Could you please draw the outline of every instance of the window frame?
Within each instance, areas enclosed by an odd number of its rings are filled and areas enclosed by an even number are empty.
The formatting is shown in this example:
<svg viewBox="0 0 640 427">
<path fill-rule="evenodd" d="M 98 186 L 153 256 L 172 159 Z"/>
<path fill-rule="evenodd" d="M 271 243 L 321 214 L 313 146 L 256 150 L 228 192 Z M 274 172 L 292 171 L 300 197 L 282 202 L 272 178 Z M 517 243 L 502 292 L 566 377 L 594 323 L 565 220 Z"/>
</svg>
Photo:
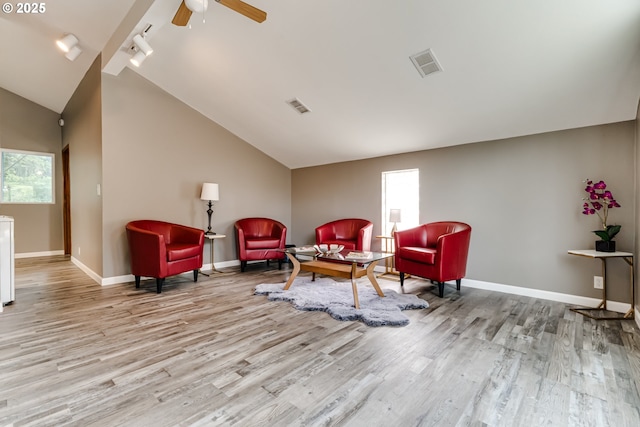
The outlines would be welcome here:
<svg viewBox="0 0 640 427">
<path fill-rule="evenodd" d="M 56 205 L 55 176 L 55 153 L 43 152 L 27 150 L 23 150 L 4 148 L 0 148 L 0 204 L 7 205 Z M 51 196 L 51 201 L 42 202 L 34 201 L 6 201 L 4 198 L 4 188 L 5 184 L 4 169 L 4 154 L 6 153 L 21 154 L 42 157 L 49 157 L 51 161 L 51 186 L 50 190 Z"/>
</svg>

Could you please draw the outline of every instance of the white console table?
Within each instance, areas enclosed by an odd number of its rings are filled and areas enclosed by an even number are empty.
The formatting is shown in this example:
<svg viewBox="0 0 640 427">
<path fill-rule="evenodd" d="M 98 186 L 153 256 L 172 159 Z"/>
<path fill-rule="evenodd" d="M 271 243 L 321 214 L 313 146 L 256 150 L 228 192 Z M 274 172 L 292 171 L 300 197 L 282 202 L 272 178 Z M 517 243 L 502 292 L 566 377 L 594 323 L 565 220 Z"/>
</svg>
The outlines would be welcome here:
<svg viewBox="0 0 640 427">
<path fill-rule="evenodd" d="M 575 308 L 571 310 L 596 320 L 634 319 L 635 292 L 634 287 L 634 254 L 627 252 L 602 252 L 589 249 L 587 250 L 568 250 L 569 254 L 601 260 L 602 275 L 603 281 L 602 300 L 598 306 L 594 308 Z M 591 313 L 594 311 L 602 311 L 607 310 L 607 297 L 606 293 L 607 285 L 607 260 L 610 258 L 621 258 L 630 266 L 630 285 L 631 307 L 624 316 L 613 317 L 609 316 L 598 316 Z"/>
</svg>

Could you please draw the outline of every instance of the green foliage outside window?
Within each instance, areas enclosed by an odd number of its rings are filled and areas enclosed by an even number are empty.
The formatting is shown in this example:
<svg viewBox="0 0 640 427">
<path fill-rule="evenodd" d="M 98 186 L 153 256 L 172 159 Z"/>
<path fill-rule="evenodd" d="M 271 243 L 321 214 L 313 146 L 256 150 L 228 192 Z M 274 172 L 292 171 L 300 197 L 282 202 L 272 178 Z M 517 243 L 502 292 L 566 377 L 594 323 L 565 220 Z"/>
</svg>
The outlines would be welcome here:
<svg viewBox="0 0 640 427">
<path fill-rule="evenodd" d="M 2 184 L 1 203 L 53 203 L 53 162 L 54 158 L 53 154 L 28 152 L 2 149 L 1 154 L 1 162 L 0 167 Z"/>
</svg>

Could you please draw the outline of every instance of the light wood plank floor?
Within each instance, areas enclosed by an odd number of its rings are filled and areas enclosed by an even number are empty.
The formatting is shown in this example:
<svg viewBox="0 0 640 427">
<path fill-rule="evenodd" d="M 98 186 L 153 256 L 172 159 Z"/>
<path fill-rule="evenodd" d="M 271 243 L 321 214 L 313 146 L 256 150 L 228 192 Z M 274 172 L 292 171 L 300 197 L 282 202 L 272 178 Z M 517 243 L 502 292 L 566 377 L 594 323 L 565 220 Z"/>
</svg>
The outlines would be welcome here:
<svg viewBox="0 0 640 427">
<path fill-rule="evenodd" d="M 0 313 L 0 425 L 76 426 L 211 426 L 636 426 L 640 426 L 640 336 L 633 321 L 593 321 L 573 312 L 561 303 L 465 288 L 460 294 L 448 286 L 442 300 L 425 280 L 409 279 L 405 289 L 430 302 L 429 309 L 406 311 L 411 323 L 405 327 L 369 328 L 358 322 L 338 322 L 325 313 L 296 311 L 289 303 L 271 301 L 252 294 L 256 283 L 285 281 L 290 271 L 253 264 L 242 275 L 237 268 L 193 283 L 188 275 L 167 279 L 162 295 L 155 294 L 155 282 L 148 281 L 137 291 L 132 283 L 100 287 L 63 256 L 16 260 L 16 302 Z M 399 290 L 398 282 L 380 278 L 381 287 Z"/>
</svg>

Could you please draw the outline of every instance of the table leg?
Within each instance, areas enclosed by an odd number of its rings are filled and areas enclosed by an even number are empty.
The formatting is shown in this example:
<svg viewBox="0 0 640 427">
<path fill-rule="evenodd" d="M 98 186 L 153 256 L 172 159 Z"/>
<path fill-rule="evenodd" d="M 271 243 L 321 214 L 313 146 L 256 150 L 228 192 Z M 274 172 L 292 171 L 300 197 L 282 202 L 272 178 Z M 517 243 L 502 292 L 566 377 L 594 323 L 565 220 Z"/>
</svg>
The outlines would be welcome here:
<svg viewBox="0 0 640 427">
<path fill-rule="evenodd" d="M 623 258 L 624 261 L 629 265 L 630 269 L 631 296 L 631 307 L 624 316 L 624 318 L 629 319 L 634 319 L 635 290 L 634 269 L 633 258 Z"/>
<path fill-rule="evenodd" d="M 607 272 L 606 257 L 600 258 L 602 265 L 602 275 L 603 281 L 602 300 L 596 308 L 573 308 L 570 310 L 578 313 L 595 320 L 612 320 L 633 319 L 634 315 L 634 300 L 635 296 L 634 283 L 633 258 L 623 258 L 630 267 L 631 273 L 631 296 L 632 300 L 631 307 L 624 316 L 595 316 L 590 312 L 595 311 L 607 311 L 607 297 L 606 293 L 607 279 Z"/>
<path fill-rule="evenodd" d="M 607 310 L 607 298 L 606 294 L 607 280 L 606 262 L 606 258 L 601 258 L 602 266 L 603 287 L 602 292 L 602 301 L 598 308 L 604 308 L 604 310 Z"/>
<path fill-rule="evenodd" d="M 371 262 L 367 268 L 366 270 L 367 276 L 379 296 L 383 297 L 385 296 L 376 279 L 374 274 L 373 274 L 375 267 L 376 263 L 375 262 Z"/>
<path fill-rule="evenodd" d="M 293 267 L 293 270 L 284 288 L 284 290 L 288 290 L 289 288 L 300 271 L 300 263 L 298 259 L 293 255 L 287 252 L 286 253 L 286 254 L 289 259 L 292 263 Z"/>
<path fill-rule="evenodd" d="M 352 263 L 351 276 L 352 289 L 354 300 L 354 305 L 356 309 L 360 309 L 357 287 L 356 277 L 357 263 Z"/>
</svg>

